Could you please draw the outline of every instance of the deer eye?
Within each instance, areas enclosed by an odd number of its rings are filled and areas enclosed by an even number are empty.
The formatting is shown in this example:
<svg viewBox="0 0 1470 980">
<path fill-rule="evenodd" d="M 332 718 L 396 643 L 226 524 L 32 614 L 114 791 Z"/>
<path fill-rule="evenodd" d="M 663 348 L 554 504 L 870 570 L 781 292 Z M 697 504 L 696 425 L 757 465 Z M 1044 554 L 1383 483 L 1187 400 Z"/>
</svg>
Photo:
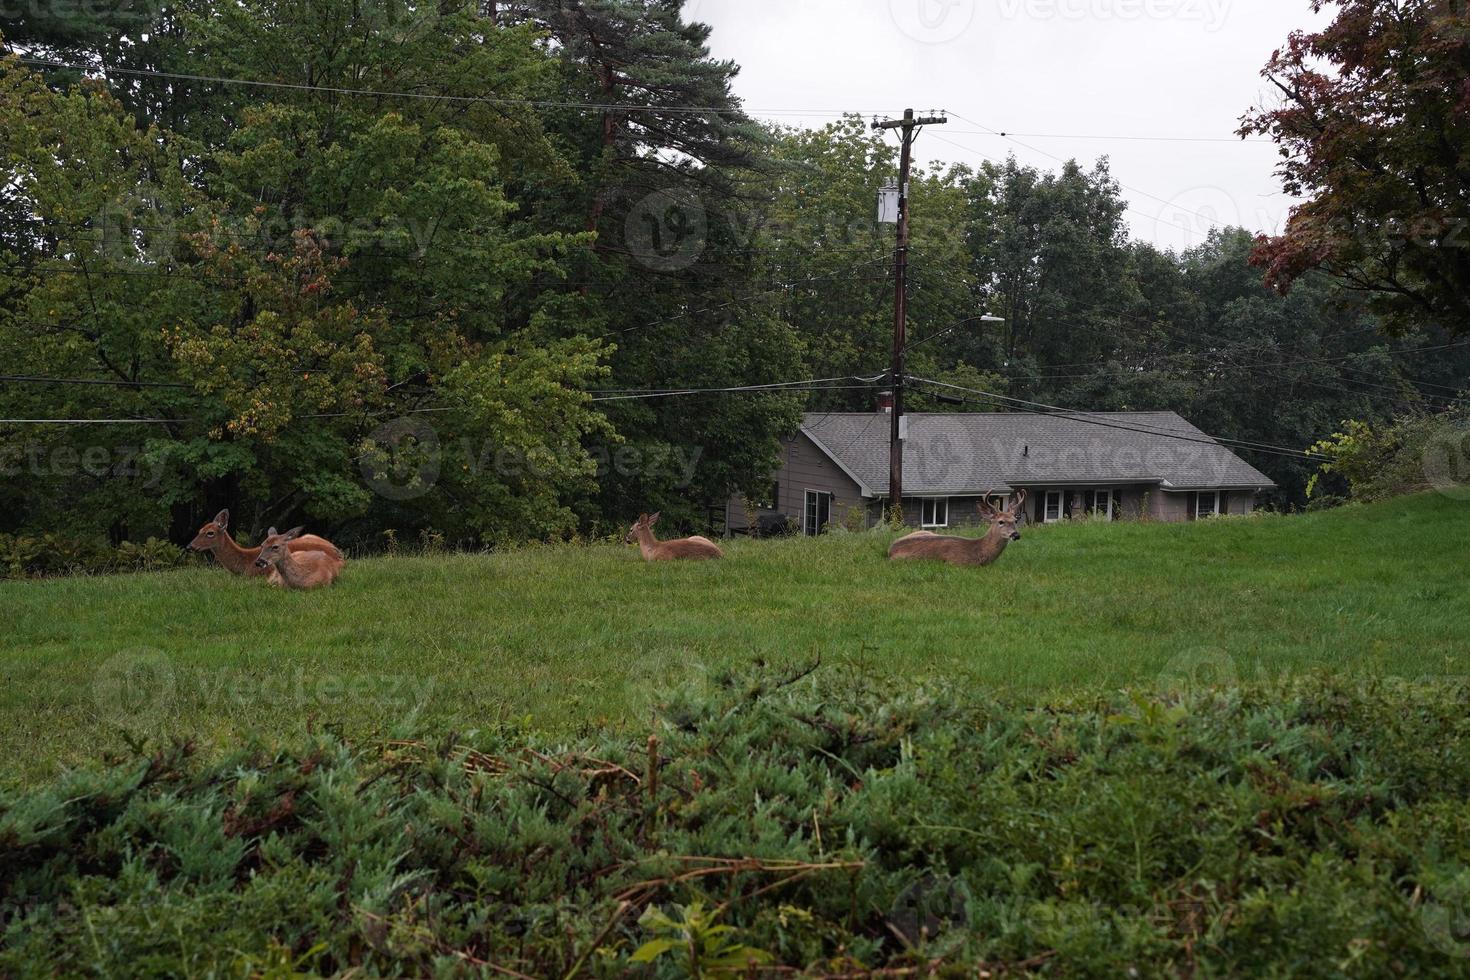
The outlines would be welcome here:
<svg viewBox="0 0 1470 980">
<path fill-rule="evenodd" d="M 211 537 L 216 536 L 216 532 L 212 531 L 210 531 L 207 536 Z"/>
</svg>

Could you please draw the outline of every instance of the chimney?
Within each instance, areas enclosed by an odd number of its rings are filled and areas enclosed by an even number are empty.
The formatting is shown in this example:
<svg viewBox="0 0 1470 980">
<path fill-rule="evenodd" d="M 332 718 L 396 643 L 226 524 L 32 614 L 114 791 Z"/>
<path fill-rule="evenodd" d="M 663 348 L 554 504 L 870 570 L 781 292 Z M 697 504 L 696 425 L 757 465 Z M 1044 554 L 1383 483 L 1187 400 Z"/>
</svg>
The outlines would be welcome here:
<svg viewBox="0 0 1470 980">
<path fill-rule="evenodd" d="M 890 415 L 894 406 L 894 396 L 892 391 L 880 391 L 877 396 L 877 403 L 879 411 Z"/>
</svg>

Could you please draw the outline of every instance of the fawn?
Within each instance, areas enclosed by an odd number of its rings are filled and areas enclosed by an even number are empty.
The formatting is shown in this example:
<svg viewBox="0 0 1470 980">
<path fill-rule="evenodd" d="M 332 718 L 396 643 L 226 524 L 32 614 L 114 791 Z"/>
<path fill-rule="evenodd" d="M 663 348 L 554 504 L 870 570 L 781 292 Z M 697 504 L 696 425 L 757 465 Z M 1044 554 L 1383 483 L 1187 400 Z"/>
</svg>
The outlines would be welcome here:
<svg viewBox="0 0 1470 980">
<path fill-rule="evenodd" d="M 212 552 L 217 562 L 230 572 L 248 577 L 268 576 L 274 584 L 279 584 L 274 568 L 258 566 L 257 561 L 261 551 L 260 547 L 249 548 L 238 545 L 227 532 L 231 512 L 226 509 L 219 512 L 212 521 L 205 523 L 187 547 L 191 550 Z M 321 551 L 341 561 L 341 552 L 329 541 L 315 535 L 304 535 L 290 542 L 291 551 Z"/>
<path fill-rule="evenodd" d="M 661 542 L 654 537 L 653 526 L 659 519 L 661 513 L 644 514 L 640 516 L 625 538 L 625 543 L 638 543 L 644 561 L 697 560 L 721 559 L 724 553 L 712 540 L 699 536 Z"/>
<path fill-rule="evenodd" d="M 987 566 L 997 561 L 1011 541 L 1020 540 L 1021 535 L 1017 528 L 1017 518 L 1026 497 L 1024 489 L 1012 505 L 1005 509 L 991 503 L 989 494 L 978 506 L 981 517 L 992 523 L 990 529 L 984 537 L 976 539 L 953 536 L 943 536 L 927 531 L 916 532 L 898 540 L 889 548 L 889 558 L 895 560 L 918 559 L 940 560 L 956 566 L 972 565 Z"/>
<path fill-rule="evenodd" d="M 279 576 L 279 584 L 292 589 L 310 589 L 333 584 L 346 562 L 340 556 L 318 550 L 294 551 L 291 545 L 301 538 L 303 528 L 298 527 L 281 534 L 272 526 L 263 542 L 255 566 L 263 568 L 272 568 Z"/>
</svg>

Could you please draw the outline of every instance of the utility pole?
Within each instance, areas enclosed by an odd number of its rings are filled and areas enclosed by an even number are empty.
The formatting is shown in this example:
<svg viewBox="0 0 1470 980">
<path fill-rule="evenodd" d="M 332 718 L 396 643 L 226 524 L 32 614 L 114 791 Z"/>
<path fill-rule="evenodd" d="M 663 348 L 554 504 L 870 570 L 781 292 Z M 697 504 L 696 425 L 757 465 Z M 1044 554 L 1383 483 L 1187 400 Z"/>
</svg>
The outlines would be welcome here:
<svg viewBox="0 0 1470 980">
<path fill-rule="evenodd" d="M 890 377 L 892 389 L 889 502 L 889 508 L 897 508 L 901 520 L 902 514 L 903 454 L 904 427 L 902 423 L 906 336 L 907 278 L 909 242 L 909 187 L 913 143 L 918 130 L 924 126 L 946 124 L 948 120 L 943 116 L 916 117 L 913 109 L 907 109 L 902 120 L 889 120 L 873 123 L 873 130 L 901 130 L 902 142 L 900 169 L 896 256 L 895 261 L 895 300 L 894 331 Z"/>
</svg>

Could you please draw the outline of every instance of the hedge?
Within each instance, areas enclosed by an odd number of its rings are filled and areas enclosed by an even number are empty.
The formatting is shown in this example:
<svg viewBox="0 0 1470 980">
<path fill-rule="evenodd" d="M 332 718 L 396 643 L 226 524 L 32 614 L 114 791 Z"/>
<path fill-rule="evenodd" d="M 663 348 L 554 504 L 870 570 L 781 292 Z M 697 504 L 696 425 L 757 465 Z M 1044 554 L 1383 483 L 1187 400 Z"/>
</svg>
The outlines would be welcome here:
<svg viewBox="0 0 1470 980">
<path fill-rule="evenodd" d="M 648 730 L 594 731 L 568 745 L 514 727 L 356 744 L 323 733 L 298 746 L 261 741 L 209 760 L 182 743 L 138 747 L 134 756 L 0 796 L 1 975 L 284 976 L 315 974 L 462 976 L 976 975 L 1113 976 L 1470 976 L 1470 724 L 1460 683 L 1384 684 L 1317 678 L 1284 687 L 1100 694 L 1039 705 L 938 688 L 904 693 L 832 670 L 729 676 L 699 700 L 673 695 Z"/>
</svg>

